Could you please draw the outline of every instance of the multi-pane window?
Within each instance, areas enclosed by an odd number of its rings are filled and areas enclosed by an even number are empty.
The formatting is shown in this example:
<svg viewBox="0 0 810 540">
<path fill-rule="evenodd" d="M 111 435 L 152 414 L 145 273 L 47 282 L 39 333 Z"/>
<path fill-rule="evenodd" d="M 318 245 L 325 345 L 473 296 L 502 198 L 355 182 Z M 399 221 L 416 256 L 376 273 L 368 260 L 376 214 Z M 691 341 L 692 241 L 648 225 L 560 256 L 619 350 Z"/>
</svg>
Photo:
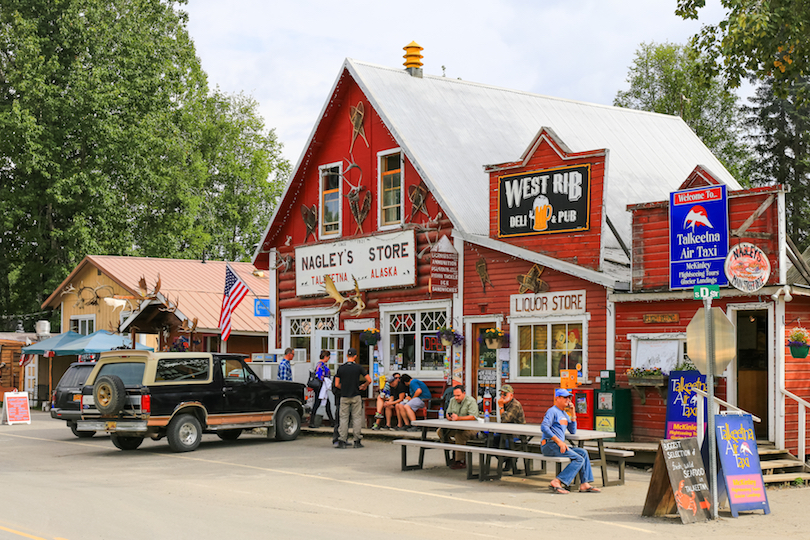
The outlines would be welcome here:
<svg viewBox="0 0 810 540">
<path fill-rule="evenodd" d="M 517 325 L 517 333 L 518 377 L 559 377 L 560 370 L 575 369 L 582 364 L 583 354 L 583 331 L 581 323 L 541 323 L 543 324 Z"/>
<path fill-rule="evenodd" d="M 414 311 L 392 314 L 388 315 L 388 326 L 390 349 L 389 366 L 392 371 L 442 371 L 444 367 L 444 356 L 447 350 L 434 339 L 439 327 L 447 325 L 447 312 L 443 310 L 437 311 Z"/>
<path fill-rule="evenodd" d="M 400 154 L 398 153 L 381 157 L 381 213 L 381 225 L 388 225 L 399 224 L 401 221 L 402 206 L 401 171 L 401 163 Z"/>
<path fill-rule="evenodd" d="M 94 316 L 90 316 L 86 317 L 79 317 L 71 318 L 70 323 L 70 330 L 83 335 L 88 335 L 95 332 L 95 320 Z"/>
<path fill-rule="evenodd" d="M 330 167 L 325 167 L 320 170 L 321 180 L 322 205 L 321 220 L 321 234 L 325 236 L 337 234 L 340 232 L 340 213 L 341 208 L 340 193 L 340 182 L 341 178 L 339 165 Z"/>
<path fill-rule="evenodd" d="M 310 317 L 292 318 L 289 320 L 290 330 L 290 347 L 294 349 L 307 349 L 307 360 L 310 360 L 311 341 L 314 335 L 314 330 L 334 330 L 336 327 L 334 315 L 329 317 Z"/>
</svg>

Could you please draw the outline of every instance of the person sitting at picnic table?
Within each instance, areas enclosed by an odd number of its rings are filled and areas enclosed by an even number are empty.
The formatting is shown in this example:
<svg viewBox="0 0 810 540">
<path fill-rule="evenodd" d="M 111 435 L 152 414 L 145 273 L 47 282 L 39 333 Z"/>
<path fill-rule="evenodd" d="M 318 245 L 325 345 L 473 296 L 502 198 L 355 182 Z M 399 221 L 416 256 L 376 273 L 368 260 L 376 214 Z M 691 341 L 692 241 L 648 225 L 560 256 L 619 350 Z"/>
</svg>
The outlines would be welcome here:
<svg viewBox="0 0 810 540">
<path fill-rule="evenodd" d="M 514 390 L 512 386 L 508 384 L 504 384 L 500 390 L 500 396 L 497 402 L 498 408 L 500 415 L 500 423 L 526 424 L 524 409 L 522 405 L 518 400 L 514 398 Z M 514 449 L 512 442 L 513 437 L 508 435 L 504 437 L 504 446 L 508 449 Z M 503 470 L 507 470 L 512 468 L 514 462 L 514 458 L 507 458 L 504 462 Z M 493 439 L 496 446 L 500 447 L 501 437 L 501 433 L 496 433 Z"/>
<path fill-rule="evenodd" d="M 478 416 L 478 407 L 475 399 L 466 395 L 463 385 L 457 385 L 453 387 L 453 399 L 448 403 L 445 419 L 451 421 L 465 421 L 476 420 Z M 450 429 L 438 428 L 437 433 L 441 441 L 445 441 L 452 438 L 456 445 L 466 445 L 467 441 L 477 436 L 477 430 Z M 450 465 L 450 469 L 459 469 L 466 468 L 466 461 L 462 456 L 467 453 L 455 451 L 454 454 L 454 463 Z"/>
<path fill-rule="evenodd" d="M 395 410 L 396 406 L 404 399 L 407 394 L 405 384 L 401 382 L 399 373 L 394 373 L 390 379 L 386 381 L 383 389 L 377 397 L 376 406 L 375 422 L 372 427 L 373 430 L 386 429 L 392 429 L 391 420 L 392 414 Z M 385 424 L 380 425 L 383 418 L 385 418 Z"/>
<path fill-rule="evenodd" d="M 430 392 L 426 384 L 418 379 L 413 379 L 410 375 L 406 374 L 401 377 L 400 385 L 404 383 L 408 390 L 409 397 L 407 397 L 401 402 L 395 406 L 398 419 L 398 429 L 404 429 L 407 431 L 418 431 L 417 427 L 410 425 L 416 418 L 416 411 L 425 407 L 431 396 Z"/>
<path fill-rule="evenodd" d="M 570 462 L 557 477 L 552 480 L 549 487 L 554 492 L 558 494 L 569 494 L 568 487 L 579 472 L 580 478 L 580 492 L 597 493 L 601 491 L 590 484 L 593 480 L 593 475 L 587 449 L 566 445 L 565 438 L 566 431 L 572 434 L 576 433 L 576 417 L 572 401 L 572 393 L 566 389 L 559 388 L 555 390 L 554 406 L 547 411 L 541 425 L 543 437 L 541 444 L 541 451 L 543 455 L 551 457 L 569 457 Z"/>
</svg>

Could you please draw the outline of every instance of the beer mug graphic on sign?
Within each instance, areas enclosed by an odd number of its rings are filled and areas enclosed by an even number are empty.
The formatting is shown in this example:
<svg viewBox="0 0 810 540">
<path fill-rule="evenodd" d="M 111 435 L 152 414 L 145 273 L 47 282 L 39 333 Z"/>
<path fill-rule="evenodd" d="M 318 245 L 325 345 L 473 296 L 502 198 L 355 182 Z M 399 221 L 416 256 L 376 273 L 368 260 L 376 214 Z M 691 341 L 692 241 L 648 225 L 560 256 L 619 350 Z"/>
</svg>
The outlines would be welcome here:
<svg viewBox="0 0 810 540">
<path fill-rule="evenodd" d="M 533 230 L 538 231 L 545 231 L 548 227 L 548 222 L 552 214 L 552 208 L 547 197 L 543 195 L 540 195 L 534 200 L 531 218 L 533 222 Z"/>
</svg>

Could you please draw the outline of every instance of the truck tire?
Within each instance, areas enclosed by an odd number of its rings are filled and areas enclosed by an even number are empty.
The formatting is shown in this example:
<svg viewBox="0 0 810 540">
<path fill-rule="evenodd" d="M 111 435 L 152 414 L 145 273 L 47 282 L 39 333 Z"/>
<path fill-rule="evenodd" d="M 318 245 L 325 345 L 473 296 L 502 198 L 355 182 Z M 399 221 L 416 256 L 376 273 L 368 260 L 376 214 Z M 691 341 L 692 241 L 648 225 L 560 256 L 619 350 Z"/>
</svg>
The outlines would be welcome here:
<svg viewBox="0 0 810 540">
<path fill-rule="evenodd" d="M 239 438 L 243 431 L 242 429 L 230 429 L 228 430 L 220 430 L 216 431 L 216 435 L 222 440 L 227 441 L 231 441 L 235 440 Z"/>
<path fill-rule="evenodd" d="M 114 446 L 121 450 L 125 451 L 134 450 L 138 448 L 143 442 L 143 437 L 122 436 L 114 433 L 109 436 Z"/>
<path fill-rule="evenodd" d="M 126 403 L 126 393 L 125 386 L 121 378 L 115 375 L 105 375 L 98 378 L 93 387 L 93 396 L 97 410 L 104 415 L 116 415 L 123 410 Z"/>
<path fill-rule="evenodd" d="M 193 414 L 181 414 L 176 417 L 169 423 L 167 431 L 167 438 L 170 448 L 175 452 L 187 452 L 195 450 L 200 445 L 202 434 L 202 429 L 199 421 Z"/>
<path fill-rule="evenodd" d="M 79 438 L 90 438 L 95 435 L 95 431 L 77 431 L 77 423 L 74 421 L 68 421 L 68 425 L 75 436 Z"/>
<path fill-rule="evenodd" d="M 301 427 L 301 418 L 298 412 L 289 407 L 283 407 L 275 417 L 276 439 L 286 441 L 294 440 L 298 437 Z"/>
</svg>

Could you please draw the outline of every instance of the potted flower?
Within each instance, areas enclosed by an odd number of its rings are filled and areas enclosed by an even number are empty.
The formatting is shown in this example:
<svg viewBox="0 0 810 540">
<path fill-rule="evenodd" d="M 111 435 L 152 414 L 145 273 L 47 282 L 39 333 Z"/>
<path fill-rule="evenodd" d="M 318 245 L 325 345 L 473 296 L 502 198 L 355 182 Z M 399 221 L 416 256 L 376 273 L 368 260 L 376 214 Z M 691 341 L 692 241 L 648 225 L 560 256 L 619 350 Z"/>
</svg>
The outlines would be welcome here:
<svg viewBox="0 0 810 540">
<path fill-rule="evenodd" d="M 504 341 L 505 341 L 506 335 L 503 330 L 496 328 L 486 328 L 482 334 L 483 339 L 488 349 L 498 349 L 502 346 Z"/>
<path fill-rule="evenodd" d="M 666 385 L 668 377 L 662 370 L 660 367 L 651 367 L 649 368 L 632 368 L 627 370 L 628 381 L 630 385 L 641 386 L 659 386 Z"/>
<path fill-rule="evenodd" d="M 380 337 L 380 333 L 378 329 L 374 328 L 366 328 L 361 334 L 361 338 L 367 345 L 372 346 L 376 345 Z"/>
<path fill-rule="evenodd" d="M 451 327 L 440 326 L 437 332 L 437 336 L 445 347 L 448 347 L 452 345 L 461 345 L 464 341 L 464 336 L 460 333 L 456 331 Z"/>
<path fill-rule="evenodd" d="M 810 349 L 810 332 L 802 327 L 795 327 L 789 331 L 787 346 L 788 345 L 790 349 L 791 355 L 794 358 L 806 358 Z"/>
</svg>

